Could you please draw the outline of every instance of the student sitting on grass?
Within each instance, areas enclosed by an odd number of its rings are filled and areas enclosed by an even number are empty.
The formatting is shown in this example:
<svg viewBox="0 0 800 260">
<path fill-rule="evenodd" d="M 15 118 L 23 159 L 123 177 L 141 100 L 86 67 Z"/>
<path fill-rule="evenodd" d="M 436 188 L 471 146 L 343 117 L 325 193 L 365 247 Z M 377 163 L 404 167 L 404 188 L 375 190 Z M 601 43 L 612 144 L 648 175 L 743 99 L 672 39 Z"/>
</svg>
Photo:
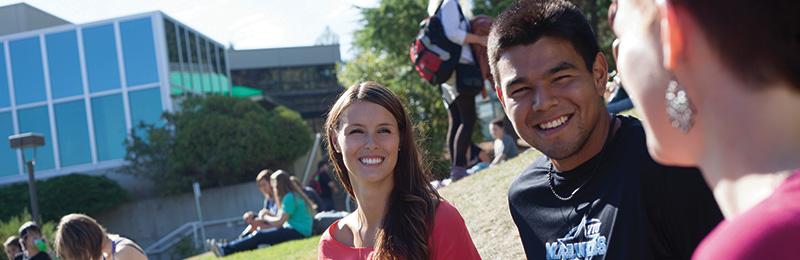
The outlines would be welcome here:
<svg viewBox="0 0 800 260">
<path fill-rule="evenodd" d="M 504 120 L 502 119 L 496 119 L 492 121 L 489 127 L 490 129 L 490 133 L 494 139 L 494 158 L 492 161 L 490 166 L 494 166 L 502 162 L 513 158 L 517 156 L 519 152 L 517 147 L 516 142 L 513 137 L 505 132 Z"/>
<path fill-rule="evenodd" d="M 243 219 L 247 225 L 247 226 L 242 232 L 239 237 L 240 238 L 247 236 L 259 230 L 273 228 L 268 222 L 263 220 L 267 216 L 275 216 L 277 213 L 277 204 L 273 198 L 273 190 L 270 182 L 270 178 L 274 171 L 268 169 L 264 169 L 257 175 L 256 180 L 259 190 L 264 196 L 263 208 L 256 214 L 252 211 L 248 211 L 243 214 Z"/>
<path fill-rule="evenodd" d="M 265 215 L 263 220 L 272 226 L 277 227 L 273 229 L 260 230 L 240 239 L 226 243 L 213 243 L 212 248 L 215 255 L 219 256 L 223 256 L 237 252 L 255 249 L 260 245 L 273 245 L 292 240 L 302 239 L 312 235 L 313 215 L 317 206 L 304 194 L 303 189 L 293 182 L 292 182 L 288 173 L 282 170 L 279 170 L 272 174 L 271 179 L 272 188 L 274 192 L 274 197 L 278 203 L 279 210 L 276 216 Z"/>
<path fill-rule="evenodd" d="M 471 175 L 478 172 L 483 170 L 491 166 L 493 155 L 491 151 L 487 151 L 482 149 L 480 149 L 480 151 L 477 157 L 478 157 L 478 162 L 473 165 L 472 167 L 467 170 L 467 173 Z"/>
</svg>

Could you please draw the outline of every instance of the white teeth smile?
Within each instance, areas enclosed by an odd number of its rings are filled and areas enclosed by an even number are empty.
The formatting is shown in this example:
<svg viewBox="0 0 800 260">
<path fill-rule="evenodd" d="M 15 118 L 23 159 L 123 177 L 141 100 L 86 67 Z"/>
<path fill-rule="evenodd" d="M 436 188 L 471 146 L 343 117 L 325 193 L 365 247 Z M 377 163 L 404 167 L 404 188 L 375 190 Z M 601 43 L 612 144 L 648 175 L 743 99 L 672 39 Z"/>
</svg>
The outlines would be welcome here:
<svg viewBox="0 0 800 260">
<path fill-rule="evenodd" d="M 562 125 L 568 118 L 567 116 L 562 116 L 552 121 L 543 123 L 538 125 L 539 128 L 543 130 L 545 130 L 557 127 Z"/>
<path fill-rule="evenodd" d="M 384 159 L 379 157 L 374 157 L 372 158 L 363 158 L 359 159 L 360 162 L 366 165 L 373 165 L 381 163 Z"/>
</svg>

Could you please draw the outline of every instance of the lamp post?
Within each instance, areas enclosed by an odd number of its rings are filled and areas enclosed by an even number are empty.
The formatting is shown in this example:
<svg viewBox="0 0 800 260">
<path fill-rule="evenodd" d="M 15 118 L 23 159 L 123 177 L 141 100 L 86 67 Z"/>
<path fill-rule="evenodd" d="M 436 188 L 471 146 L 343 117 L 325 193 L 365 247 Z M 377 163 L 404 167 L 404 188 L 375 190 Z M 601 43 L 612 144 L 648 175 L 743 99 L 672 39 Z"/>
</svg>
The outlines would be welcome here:
<svg viewBox="0 0 800 260">
<path fill-rule="evenodd" d="M 29 133 L 31 132 L 8 136 L 10 145 L 12 149 L 19 149 L 21 152 L 23 161 L 25 161 L 28 168 L 28 182 L 32 215 L 35 222 L 40 225 L 42 224 L 38 206 L 38 201 L 34 176 L 34 171 L 36 155 L 36 148 L 44 145 L 45 143 L 43 135 L 36 133 Z M 33 155 L 30 161 L 26 161 L 24 150 L 27 148 L 33 148 Z"/>
</svg>

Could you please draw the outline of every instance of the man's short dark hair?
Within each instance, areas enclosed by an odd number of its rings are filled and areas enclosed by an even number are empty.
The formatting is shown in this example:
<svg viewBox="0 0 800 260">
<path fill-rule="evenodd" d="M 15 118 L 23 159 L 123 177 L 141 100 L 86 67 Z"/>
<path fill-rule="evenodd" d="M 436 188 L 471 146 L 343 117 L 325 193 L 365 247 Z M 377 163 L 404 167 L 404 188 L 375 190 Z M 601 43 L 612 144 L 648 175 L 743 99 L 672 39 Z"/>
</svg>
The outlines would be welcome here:
<svg viewBox="0 0 800 260">
<path fill-rule="evenodd" d="M 317 169 L 319 169 L 323 167 L 323 166 L 327 166 L 328 165 L 328 161 L 326 160 L 320 160 L 322 161 L 318 162 Z"/>
<path fill-rule="evenodd" d="M 505 125 L 504 118 L 498 118 L 491 121 L 492 126 L 493 125 L 495 125 L 501 128 L 504 128 Z"/>
<path fill-rule="evenodd" d="M 595 57 L 599 51 L 597 40 L 589 23 L 577 7 L 566 0 L 520 0 L 511 5 L 500 14 L 494 22 L 488 40 L 488 53 L 490 65 L 495 81 L 499 83 L 496 65 L 504 51 L 515 46 L 532 44 L 544 37 L 554 37 L 569 41 L 584 61 L 588 70 L 592 71 Z"/>
</svg>

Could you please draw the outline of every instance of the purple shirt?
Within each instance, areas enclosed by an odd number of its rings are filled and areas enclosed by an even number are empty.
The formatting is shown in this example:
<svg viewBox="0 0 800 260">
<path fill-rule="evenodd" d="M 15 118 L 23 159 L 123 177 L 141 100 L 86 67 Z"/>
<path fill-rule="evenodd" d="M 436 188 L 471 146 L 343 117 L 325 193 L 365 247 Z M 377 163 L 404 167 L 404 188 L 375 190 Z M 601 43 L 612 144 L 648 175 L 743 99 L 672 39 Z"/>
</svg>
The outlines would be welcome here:
<svg viewBox="0 0 800 260">
<path fill-rule="evenodd" d="M 797 170 L 776 189 L 774 193 L 751 209 L 740 215 L 721 222 L 703 241 L 698 247 L 693 256 L 694 260 L 717 259 L 792 259 L 800 256 L 800 207 L 800 170 Z"/>
</svg>

